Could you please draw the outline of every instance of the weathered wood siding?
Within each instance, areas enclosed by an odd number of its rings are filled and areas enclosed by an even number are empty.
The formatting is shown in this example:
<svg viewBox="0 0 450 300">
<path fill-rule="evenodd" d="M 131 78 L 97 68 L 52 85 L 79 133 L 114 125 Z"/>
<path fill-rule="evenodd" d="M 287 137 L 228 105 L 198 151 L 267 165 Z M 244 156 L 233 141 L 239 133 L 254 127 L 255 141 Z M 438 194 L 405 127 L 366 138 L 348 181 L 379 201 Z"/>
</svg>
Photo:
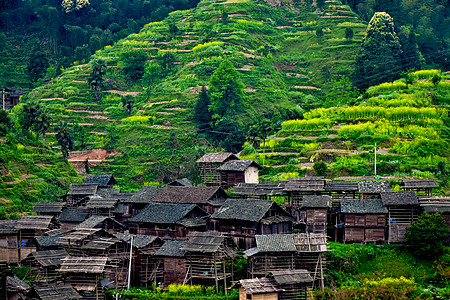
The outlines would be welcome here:
<svg viewBox="0 0 450 300">
<path fill-rule="evenodd" d="M 164 258 L 164 283 L 166 286 L 173 283 L 177 283 L 182 284 L 186 275 L 186 259 L 184 258 Z"/>
<path fill-rule="evenodd" d="M 257 300 L 278 300 L 278 294 L 276 293 L 256 294 L 251 294 L 247 293 L 245 289 L 241 287 L 239 291 L 239 300 L 250 300 L 248 299 Z"/>
</svg>

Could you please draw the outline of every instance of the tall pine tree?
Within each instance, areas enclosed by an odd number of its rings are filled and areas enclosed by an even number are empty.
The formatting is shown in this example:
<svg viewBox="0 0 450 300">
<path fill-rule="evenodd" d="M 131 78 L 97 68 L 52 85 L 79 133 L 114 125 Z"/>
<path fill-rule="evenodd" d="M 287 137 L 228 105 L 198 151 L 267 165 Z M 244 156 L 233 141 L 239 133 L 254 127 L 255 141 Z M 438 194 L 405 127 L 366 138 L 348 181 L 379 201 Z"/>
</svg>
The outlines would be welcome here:
<svg viewBox="0 0 450 300">
<path fill-rule="evenodd" d="M 205 86 L 203 86 L 199 94 L 199 96 L 194 109 L 194 119 L 198 129 L 200 133 L 208 134 L 211 129 L 212 118 L 211 113 L 209 110 L 210 102 L 210 98 L 208 94 Z"/>
</svg>

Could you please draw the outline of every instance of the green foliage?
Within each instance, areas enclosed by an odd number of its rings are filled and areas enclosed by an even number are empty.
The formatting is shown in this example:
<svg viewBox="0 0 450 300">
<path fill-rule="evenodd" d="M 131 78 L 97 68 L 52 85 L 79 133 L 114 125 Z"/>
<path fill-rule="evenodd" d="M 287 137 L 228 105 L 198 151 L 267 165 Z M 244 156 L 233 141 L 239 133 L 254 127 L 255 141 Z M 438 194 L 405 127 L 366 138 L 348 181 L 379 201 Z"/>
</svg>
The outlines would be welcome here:
<svg viewBox="0 0 450 300">
<path fill-rule="evenodd" d="M 384 12 L 376 12 L 370 21 L 367 30 L 366 35 L 363 40 L 361 50 L 357 57 L 354 76 L 354 82 L 356 86 L 363 90 L 370 86 L 394 79 L 399 76 L 402 68 L 395 67 L 400 64 L 401 55 L 402 51 L 400 43 L 395 31 L 392 17 L 388 14 Z"/>
<path fill-rule="evenodd" d="M 326 163 L 323 161 L 316 161 L 313 166 L 313 168 L 317 176 L 325 176 L 328 168 Z"/>
<path fill-rule="evenodd" d="M 7 111 L 5 110 L 0 110 L 0 136 L 5 136 L 10 130 L 12 126 L 12 123 Z"/>
<path fill-rule="evenodd" d="M 106 73 L 106 65 L 105 61 L 101 59 L 97 59 L 92 62 L 91 72 L 90 73 L 87 79 L 89 85 L 91 89 L 96 90 L 101 90 L 104 81 L 103 77 Z"/>
<path fill-rule="evenodd" d="M 132 115 L 131 114 L 132 108 L 136 98 L 129 94 L 122 96 L 122 105 L 124 109 L 128 116 Z"/>
<path fill-rule="evenodd" d="M 442 254 L 444 249 L 442 242 L 449 232 L 448 228 L 442 217 L 439 213 L 431 214 L 424 213 L 418 217 L 417 221 L 412 223 L 411 226 L 406 229 L 405 235 L 408 244 L 411 250 L 417 257 L 433 259 Z"/>
<path fill-rule="evenodd" d="M 203 86 L 199 94 L 194 110 L 194 119 L 198 128 L 199 132 L 203 134 L 207 134 L 212 128 L 212 116 L 209 110 L 210 103 L 210 98 L 208 94 L 205 86 Z"/>
<path fill-rule="evenodd" d="M 56 133 L 57 131 L 56 138 L 57 139 L 59 146 L 60 144 L 62 154 L 65 159 L 67 159 L 69 155 L 69 150 L 72 150 L 73 146 L 73 142 L 69 128 L 67 123 L 61 122 L 59 122 L 56 128 Z"/>
<path fill-rule="evenodd" d="M 49 66 L 49 63 L 45 53 L 41 50 L 43 49 L 35 48 L 30 55 L 27 67 L 28 76 L 32 82 L 35 82 L 44 75 L 46 71 Z"/>
<path fill-rule="evenodd" d="M 323 107 L 354 105 L 358 96 L 359 96 L 359 92 L 357 88 L 353 86 L 349 78 L 345 76 L 341 76 L 340 80 L 334 83 L 331 91 L 326 94 L 326 100 Z"/>
<path fill-rule="evenodd" d="M 352 28 L 346 28 L 345 34 L 345 38 L 348 40 L 352 40 L 354 36 L 354 32 Z"/>
<path fill-rule="evenodd" d="M 147 61 L 148 57 L 147 53 L 142 50 L 129 50 L 120 53 L 120 61 L 122 64 L 122 70 L 129 80 L 138 80 L 142 78 L 145 72 L 145 62 Z"/>
</svg>

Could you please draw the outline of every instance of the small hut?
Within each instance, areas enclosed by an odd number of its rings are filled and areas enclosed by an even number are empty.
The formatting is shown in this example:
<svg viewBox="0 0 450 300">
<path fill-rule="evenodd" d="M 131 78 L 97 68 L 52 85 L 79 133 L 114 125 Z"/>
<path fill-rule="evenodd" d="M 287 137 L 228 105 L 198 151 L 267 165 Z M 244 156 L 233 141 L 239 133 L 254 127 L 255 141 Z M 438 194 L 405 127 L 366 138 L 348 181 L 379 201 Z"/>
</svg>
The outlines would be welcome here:
<svg viewBox="0 0 450 300">
<path fill-rule="evenodd" d="M 17 247 L 18 247 L 19 234 L 19 230 L 16 228 L 17 224 L 17 220 L 0 220 L 0 254 L 1 260 L 5 260 L 9 263 L 15 263 L 19 262 L 19 256 Z"/>
<path fill-rule="evenodd" d="M 153 256 L 155 274 L 154 277 L 158 283 L 160 281 L 167 285 L 175 283 L 181 284 L 185 283 L 187 267 L 186 269 L 186 251 L 182 250 L 186 245 L 186 241 L 168 240 L 164 244 Z M 146 270 L 145 274 L 141 274 L 141 278 L 148 278 L 148 276 L 143 276 L 148 274 Z"/>
<path fill-rule="evenodd" d="M 326 181 L 325 188 L 325 192 L 329 194 L 332 198 L 332 205 L 333 209 L 337 209 L 340 205 L 340 201 L 343 199 L 353 199 L 357 198 L 358 191 L 358 181 L 342 181 L 334 180 L 332 181 Z"/>
<path fill-rule="evenodd" d="M 64 246 L 70 255 L 82 255 L 84 252 L 82 247 L 93 240 L 100 238 L 106 238 L 114 236 L 100 228 L 82 228 L 80 229 L 71 231 L 67 233 L 60 237 L 58 243 Z"/>
<path fill-rule="evenodd" d="M 415 191 L 417 196 L 432 196 L 433 194 L 432 195 L 433 188 L 437 188 L 438 186 L 435 181 L 434 179 L 416 179 L 412 180 L 404 180 L 400 183 L 400 187 L 405 191 Z"/>
<path fill-rule="evenodd" d="M 250 299 L 255 300 L 279 300 L 279 292 L 283 291 L 278 287 L 276 282 L 275 282 L 270 278 L 265 277 L 261 278 L 245 279 L 240 280 L 237 285 L 239 288 L 239 300 L 246 300 Z"/>
<path fill-rule="evenodd" d="M 221 182 L 220 174 L 217 169 L 219 167 L 223 164 L 229 161 L 236 160 L 240 160 L 237 156 L 229 152 L 223 153 L 207 153 L 200 158 L 196 161 L 199 172 L 203 183 L 207 186 L 219 186 Z"/>
<path fill-rule="evenodd" d="M 80 299 L 82 298 L 77 292 L 71 285 L 46 285 L 44 286 L 34 286 L 30 293 L 31 299 L 52 300 L 58 299 L 71 300 Z"/>
<path fill-rule="evenodd" d="M 83 183 L 88 184 L 97 184 L 99 189 L 100 188 L 108 188 L 112 189 L 113 187 L 117 182 L 113 176 L 112 174 L 89 174 Z"/>
<path fill-rule="evenodd" d="M 301 208 L 303 204 L 303 196 L 312 194 L 316 195 L 320 195 L 324 191 L 325 181 L 323 177 L 315 176 L 307 176 L 305 177 L 296 177 L 288 179 L 285 186 L 285 190 L 290 198 L 288 206 L 288 211 L 292 213 Z"/>
<path fill-rule="evenodd" d="M 162 203 L 152 202 L 147 205 L 139 214 L 129 220 L 128 223 L 131 233 L 135 234 L 152 235 L 167 238 L 179 239 L 180 238 L 185 238 L 190 231 L 206 231 L 206 218 L 208 215 L 205 211 L 198 206 L 194 204 Z"/>
<path fill-rule="evenodd" d="M 86 197 L 94 195 L 97 193 L 98 185 L 99 184 L 93 183 L 86 183 L 80 184 L 72 183 L 69 190 L 66 194 L 62 196 L 63 198 L 66 202 L 69 207 L 84 207 L 86 203 L 87 198 Z"/>
<path fill-rule="evenodd" d="M 80 294 L 83 299 L 104 299 L 104 291 L 102 287 L 99 283 L 100 280 L 106 277 L 105 270 L 107 262 L 107 257 L 77 257 L 69 256 L 64 259 L 59 270 L 63 274 L 64 282 L 69 284 Z"/>
<path fill-rule="evenodd" d="M 114 218 L 114 214 L 115 208 L 117 204 L 119 201 L 119 199 L 106 199 L 98 195 L 88 196 L 89 199 L 86 204 L 86 208 L 89 209 L 89 214 L 90 216 L 94 215 L 105 216 L 109 217 Z"/>
<path fill-rule="evenodd" d="M 250 198 L 271 200 L 272 197 L 287 197 L 289 193 L 285 189 L 286 181 L 263 181 L 256 184 L 254 183 L 238 183 L 234 188 L 234 194 L 238 195 L 243 198 Z"/>
<path fill-rule="evenodd" d="M 416 221 L 418 216 L 420 213 L 420 206 L 414 191 L 392 191 L 388 192 L 384 192 L 380 193 L 383 205 L 387 207 L 388 211 L 388 242 L 405 242 L 406 240 L 404 235 L 406 228 L 410 226 L 412 222 Z"/>
<path fill-rule="evenodd" d="M 30 253 L 22 262 L 23 266 L 28 266 L 30 269 L 30 277 L 33 271 L 36 275 L 34 279 L 38 280 L 45 279 L 55 279 L 59 278 L 61 274 L 55 271 L 60 267 L 63 258 L 68 257 L 68 253 L 63 249 L 57 250 L 50 250 L 38 251 Z"/>
<path fill-rule="evenodd" d="M 25 257 L 31 252 L 36 251 L 35 246 L 31 243 L 35 237 L 44 235 L 46 231 L 50 230 L 55 228 L 55 218 L 52 216 L 50 216 L 24 215 L 21 219 L 17 221 L 17 225 L 16 227 L 19 231 L 19 238 L 18 242 L 19 248 L 19 261 Z"/>
<path fill-rule="evenodd" d="M 232 237 L 237 246 L 242 249 L 248 249 L 254 246 L 255 242 L 255 235 L 260 234 L 272 234 L 291 233 L 293 217 L 273 201 L 269 200 L 228 199 L 217 212 L 211 216 L 208 226 L 208 230 L 218 231 L 228 236 Z"/>
<path fill-rule="evenodd" d="M 259 183 L 259 170 L 264 169 L 259 164 L 252 160 L 233 160 L 226 162 L 216 169 L 220 175 L 220 185 L 226 189 L 233 187 L 239 183 Z"/>
<path fill-rule="evenodd" d="M 59 221 L 61 228 L 61 230 L 66 231 L 67 231 L 71 230 L 82 222 L 86 220 L 86 219 L 89 215 L 89 210 L 85 208 L 65 208 L 62 212 L 60 218 L 59 216 Z"/>
<path fill-rule="evenodd" d="M 114 212 L 117 220 L 121 222 L 124 222 L 140 213 L 148 203 L 150 203 L 155 196 L 161 191 L 162 187 L 158 186 L 144 186 L 140 191 L 129 197 L 120 200 L 119 204 L 117 204 Z"/>
<path fill-rule="evenodd" d="M 78 225 L 74 228 L 75 230 L 85 228 L 99 228 L 111 233 L 115 233 L 123 231 L 126 227 L 126 226 L 120 223 L 114 219 L 106 216 L 101 216 L 93 215 Z"/>
<path fill-rule="evenodd" d="M 307 299 L 307 289 L 314 281 L 310 274 L 307 270 L 299 269 L 295 270 L 291 270 L 273 271 L 269 273 L 268 277 L 273 280 L 281 291 L 279 294 L 279 300 L 288 300 L 292 299 L 305 300 Z"/>
<path fill-rule="evenodd" d="M 358 184 L 358 190 L 360 197 L 360 199 L 379 199 L 380 197 L 380 193 L 390 191 L 390 182 L 388 181 L 359 181 Z"/>
<path fill-rule="evenodd" d="M 381 199 L 343 199 L 341 202 L 341 209 L 340 213 L 343 220 L 336 223 L 344 223 L 343 242 L 382 242 L 386 240 L 386 225 L 387 209 L 382 203 Z"/>
<path fill-rule="evenodd" d="M 1 100 L 4 101 L 4 108 L 9 109 L 10 109 L 18 104 L 20 100 L 20 97 L 25 94 L 29 92 L 28 91 L 19 89 L 14 87 L 4 87 L 2 90 L 2 97 L 5 97 Z"/>
<path fill-rule="evenodd" d="M 227 279 L 233 277 L 232 261 L 234 257 L 234 253 L 235 245 L 231 238 L 227 238 L 223 234 L 216 232 L 192 232 L 188 237 L 185 247 L 181 249 L 187 253 L 187 262 L 188 273 L 185 282 L 190 282 L 190 284 L 201 282 L 204 280 L 214 280 L 216 284 L 216 292 L 219 293 L 219 281 L 223 281 L 224 290 L 226 295 L 227 287 Z"/>
<path fill-rule="evenodd" d="M 62 212 L 63 209 L 65 205 L 65 203 L 61 202 L 37 202 L 34 207 L 32 211 L 40 215 L 54 216 L 54 217 L 58 218 Z"/>
<path fill-rule="evenodd" d="M 220 187 L 215 187 L 193 186 L 189 187 L 181 186 L 165 186 L 156 196 L 152 198 L 152 202 L 168 203 L 189 204 L 196 204 L 204 210 L 209 214 L 211 214 L 218 210 L 219 208 L 228 197 L 227 193 Z"/>
<path fill-rule="evenodd" d="M 331 196 L 325 195 L 303 195 L 303 203 L 301 208 L 297 219 L 299 223 L 305 225 L 305 229 L 307 233 L 327 233 L 328 216 L 328 211 L 332 205 Z"/>
<path fill-rule="evenodd" d="M 60 239 L 62 235 L 57 235 L 53 236 L 43 236 L 35 237 L 33 243 L 35 244 L 37 252 L 38 251 L 51 250 L 55 250 L 62 249 L 63 247 L 59 242 Z"/>
</svg>

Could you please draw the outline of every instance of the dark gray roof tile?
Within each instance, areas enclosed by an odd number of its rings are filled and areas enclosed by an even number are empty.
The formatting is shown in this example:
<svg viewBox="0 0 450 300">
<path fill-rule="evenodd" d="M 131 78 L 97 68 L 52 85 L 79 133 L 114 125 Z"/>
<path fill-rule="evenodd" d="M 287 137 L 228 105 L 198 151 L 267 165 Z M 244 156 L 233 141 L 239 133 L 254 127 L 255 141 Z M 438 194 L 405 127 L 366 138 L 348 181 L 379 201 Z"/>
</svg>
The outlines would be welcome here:
<svg viewBox="0 0 450 300">
<path fill-rule="evenodd" d="M 381 199 L 342 199 L 340 203 L 341 207 L 341 213 L 348 214 L 385 214 L 388 212 Z"/>
<path fill-rule="evenodd" d="M 385 206 L 400 205 L 417 205 L 419 204 L 417 198 L 417 197 L 414 191 L 390 191 L 388 192 L 384 192 L 380 193 L 381 198 Z"/>
</svg>

